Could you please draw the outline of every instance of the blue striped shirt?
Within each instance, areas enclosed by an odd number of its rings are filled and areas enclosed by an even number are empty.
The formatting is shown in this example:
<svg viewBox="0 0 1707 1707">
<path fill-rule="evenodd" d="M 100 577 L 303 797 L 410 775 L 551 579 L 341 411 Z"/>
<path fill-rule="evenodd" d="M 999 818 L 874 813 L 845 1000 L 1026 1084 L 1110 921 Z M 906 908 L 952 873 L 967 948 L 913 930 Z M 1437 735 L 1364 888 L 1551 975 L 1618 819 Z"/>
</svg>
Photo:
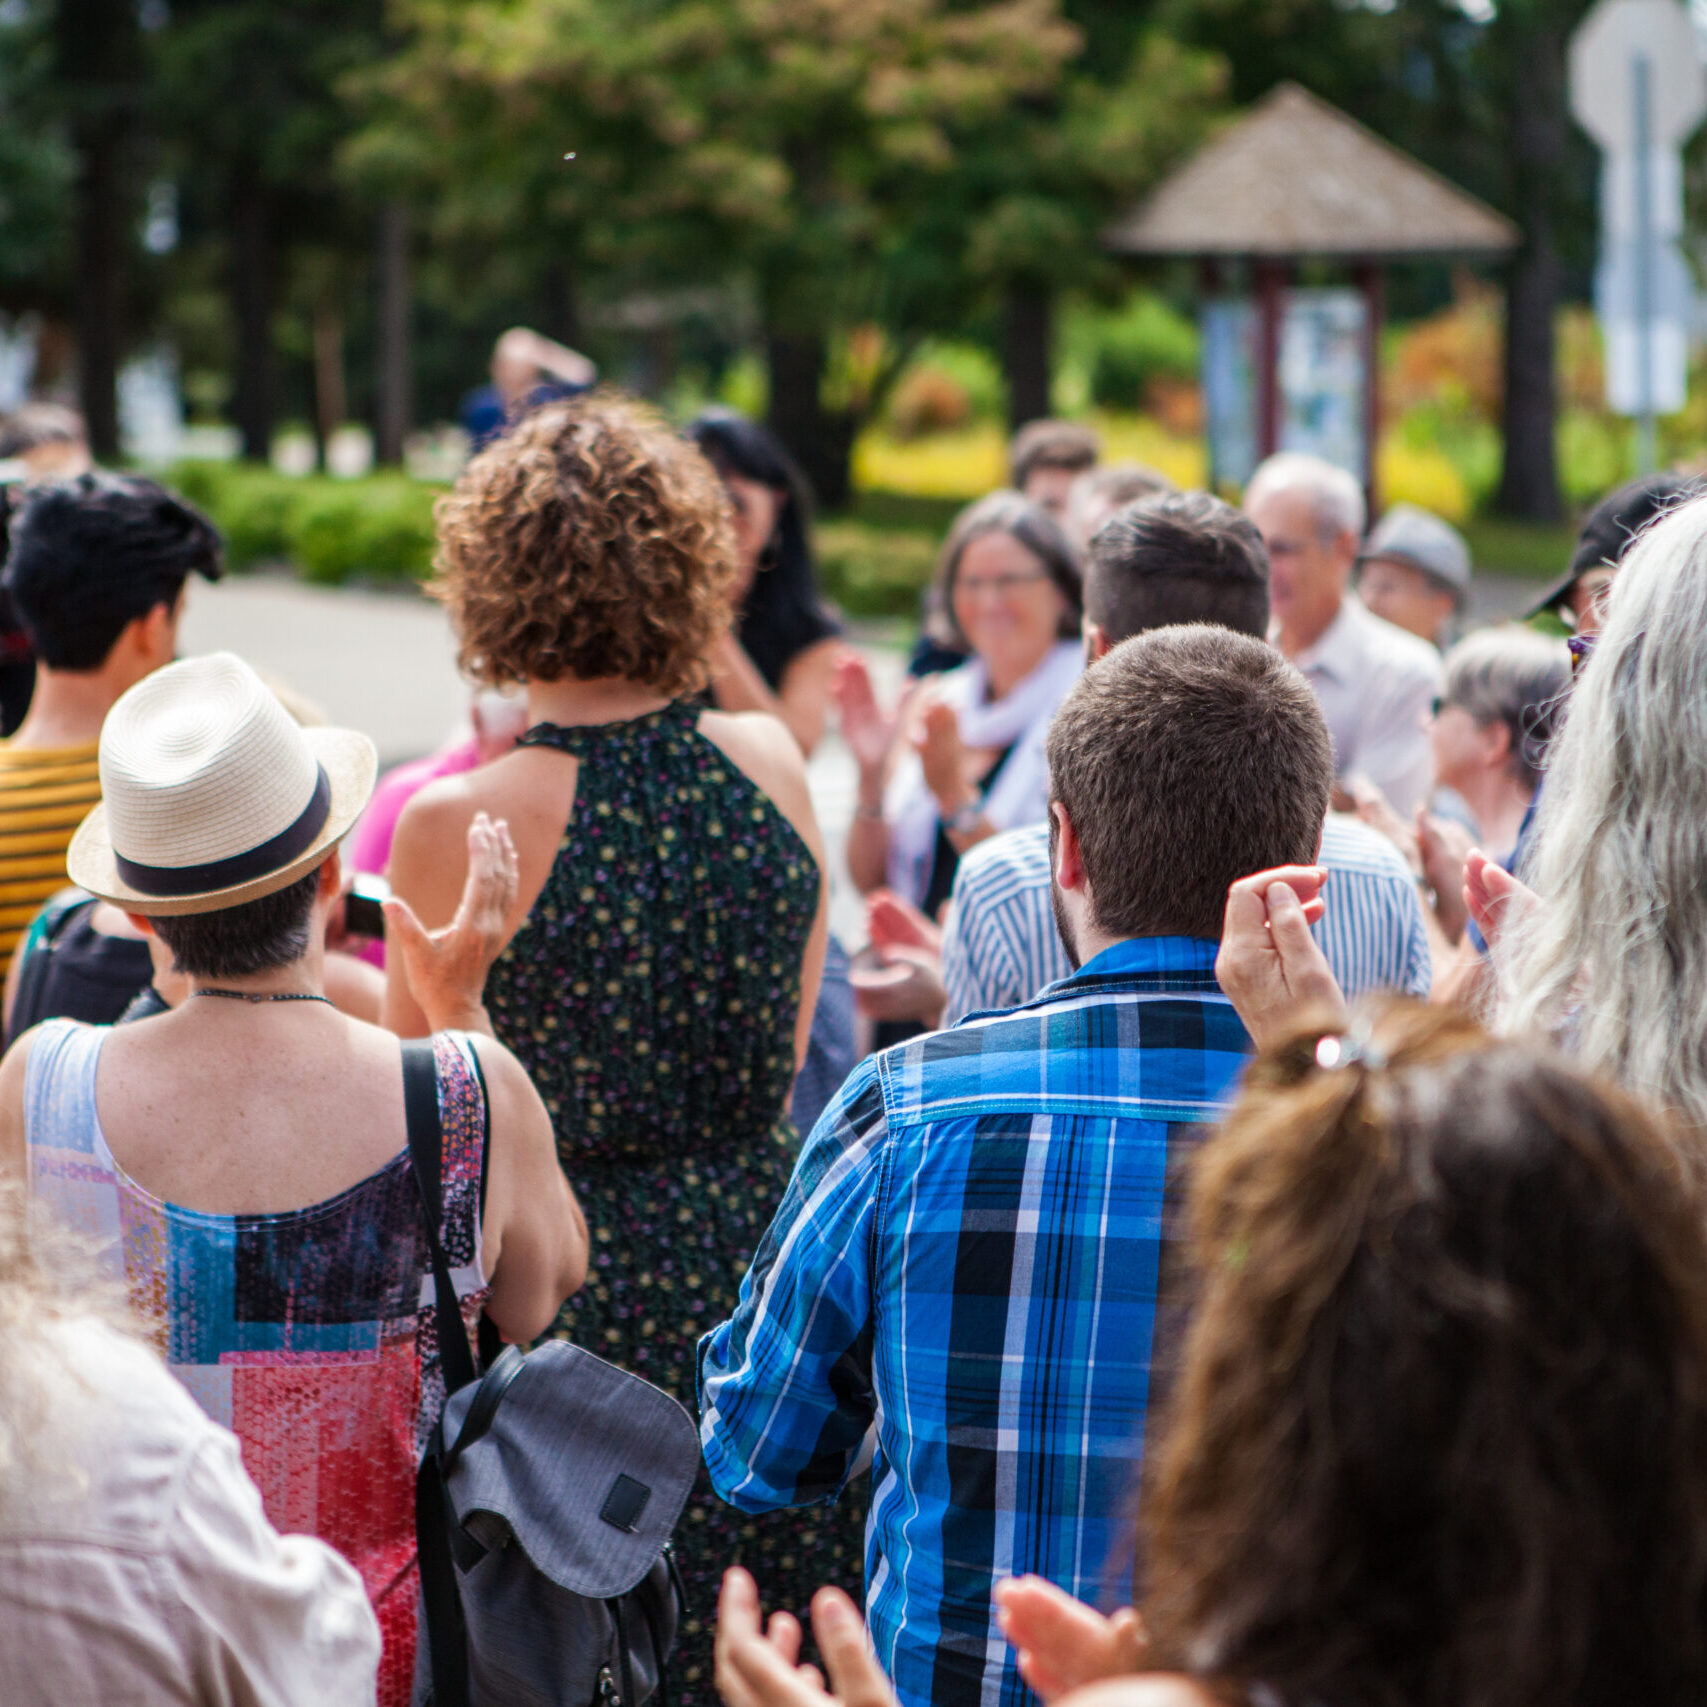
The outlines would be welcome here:
<svg viewBox="0 0 1707 1707">
<path fill-rule="evenodd" d="M 1011 1014 L 978 1017 L 871 1057 L 856 1070 L 807 1140 L 784 1200 L 743 1282 L 734 1316 L 699 1342 L 700 1437 L 713 1486 L 724 1499 L 749 1512 L 835 1500 L 874 1426 L 873 1493 L 867 1535 L 868 1618 L 877 1653 L 906 1707 L 1017 1707 L 1030 1698 L 993 1616 L 991 1588 L 1003 1574 L 1034 1572 L 1093 1602 L 1130 1593 L 1131 1509 L 1152 1394 L 1152 1363 L 1165 1367 L 1186 1306 L 1176 1242 L 1181 1167 L 1224 1104 L 1250 1043 L 1213 977 L 1214 942 L 1157 937 L 1113 944 L 1067 981 Z"/>
<path fill-rule="evenodd" d="M 943 973 L 947 996 L 945 1025 L 970 1014 L 1012 1008 L 1072 972 L 1050 908 L 1049 826 L 1041 824 L 1004 832 L 977 845 L 960 860 L 943 945 Z M 1331 873 L 1324 890 L 1326 917 L 1313 929 L 1331 968 L 1347 998 L 1385 989 L 1426 998 L 1432 979 L 1432 962 L 1417 886 L 1403 858 L 1386 838 L 1354 819 L 1330 813 L 1323 832 L 1320 861 Z"/>
</svg>

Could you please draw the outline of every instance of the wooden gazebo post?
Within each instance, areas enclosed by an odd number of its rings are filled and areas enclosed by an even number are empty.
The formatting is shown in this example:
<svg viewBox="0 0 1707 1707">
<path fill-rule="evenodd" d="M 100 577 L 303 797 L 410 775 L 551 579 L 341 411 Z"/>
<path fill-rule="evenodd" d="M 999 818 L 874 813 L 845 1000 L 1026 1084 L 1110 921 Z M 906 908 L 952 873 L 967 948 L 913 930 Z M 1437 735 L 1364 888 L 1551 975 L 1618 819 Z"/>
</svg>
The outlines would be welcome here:
<svg viewBox="0 0 1707 1707">
<path fill-rule="evenodd" d="M 1298 263 L 1314 257 L 1347 266 L 1364 303 L 1362 426 L 1365 481 L 1373 507 L 1380 410 L 1379 352 L 1386 265 L 1425 258 L 1502 255 L 1517 246 L 1519 231 L 1509 220 L 1296 84 L 1283 83 L 1169 177 L 1142 205 L 1105 234 L 1110 251 L 1135 257 L 1196 257 L 1207 290 L 1221 263 L 1241 259 L 1251 267 L 1256 330 L 1253 441 L 1259 459 L 1282 447 L 1286 434 L 1286 402 L 1279 365 L 1290 283 Z"/>
</svg>

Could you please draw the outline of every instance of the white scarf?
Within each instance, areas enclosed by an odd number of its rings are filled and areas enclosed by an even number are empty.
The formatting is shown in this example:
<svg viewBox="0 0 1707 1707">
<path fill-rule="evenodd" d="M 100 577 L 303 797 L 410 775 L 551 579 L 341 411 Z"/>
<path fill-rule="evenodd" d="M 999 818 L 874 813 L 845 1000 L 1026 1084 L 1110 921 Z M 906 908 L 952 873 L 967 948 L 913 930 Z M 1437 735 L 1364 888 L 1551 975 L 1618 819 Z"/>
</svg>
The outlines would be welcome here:
<svg viewBox="0 0 1707 1707">
<path fill-rule="evenodd" d="M 983 814 L 1000 830 L 1045 820 L 1048 812 L 1048 777 L 1045 743 L 1050 720 L 1084 668 L 1083 644 L 1075 639 L 1058 642 L 1026 677 L 999 700 L 988 700 L 988 672 L 977 657 L 939 678 L 935 697 L 956 709 L 962 743 L 972 749 L 1013 749 L 982 802 Z M 889 826 L 887 880 L 893 891 L 918 905 L 925 899 L 934 859 L 940 817 L 937 802 L 926 785 L 919 756 L 906 738 L 885 792 L 885 816 Z"/>
</svg>

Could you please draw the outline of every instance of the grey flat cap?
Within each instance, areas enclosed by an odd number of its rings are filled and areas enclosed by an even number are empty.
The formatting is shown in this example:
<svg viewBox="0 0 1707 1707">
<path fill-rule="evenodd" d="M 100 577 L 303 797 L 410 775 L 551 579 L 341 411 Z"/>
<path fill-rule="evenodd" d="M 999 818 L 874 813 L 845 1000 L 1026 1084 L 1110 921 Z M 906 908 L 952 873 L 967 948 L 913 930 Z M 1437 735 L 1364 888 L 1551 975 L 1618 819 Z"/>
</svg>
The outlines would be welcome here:
<svg viewBox="0 0 1707 1707">
<path fill-rule="evenodd" d="M 1436 515 L 1404 502 L 1391 506 L 1368 536 L 1357 561 L 1361 564 L 1380 559 L 1395 561 L 1417 569 L 1440 582 L 1460 598 L 1467 592 L 1471 577 L 1471 560 L 1468 545 L 1456 529 Z"/>
</svg>

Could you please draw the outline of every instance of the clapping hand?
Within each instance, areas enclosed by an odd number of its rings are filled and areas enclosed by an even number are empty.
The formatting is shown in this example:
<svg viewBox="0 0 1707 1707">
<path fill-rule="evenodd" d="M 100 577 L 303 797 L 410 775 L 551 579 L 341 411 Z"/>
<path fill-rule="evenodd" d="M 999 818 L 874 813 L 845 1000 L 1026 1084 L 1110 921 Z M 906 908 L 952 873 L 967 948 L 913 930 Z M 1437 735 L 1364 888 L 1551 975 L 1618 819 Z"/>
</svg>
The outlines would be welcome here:
<svg viewBox="0 0 1707 1707">
<path fill-rule="evenodd" d="M 1417 845 L 1424 877 L 1434 894 L 1436 916 L 1446 937 L 1454 943 L 1462 936 L 1467 915 L 1463 898 L 1465 863 L 1474 843 L 1469 832 L 1461 823 L 1429 813 L 1425 806 L 1419 806 L 1415 818 Z"/>
<path fill-rule="evenodd" d="M 882 963 L 874 967 L 856 963 L 848 975 L 860 1012 L 876 1021 L 918 1021 L 934 1026 L 939 1020 L 946 1001 L 941 958 L 942 931 L 925 913 L 889 890 L 877 890 L 867 898 L 867 922 L 870 944 Z"/>
<path fill-rule="evenodd" d="M 961 736 L 958 715 L 952 706 L 934 698 L 922 707 L 913 744 L 919 755 L 926 785 L 937 801 L 944 816 L 951 815 L 974 793 L 968 774 L 969 755 Z"/>
<path fill-rule="evenodd" d="M 1497 938 L 1508 909 L 1515 906 L 1520 913 L 1537 902 L 1535 893 L 1478 849 L 1471 848 L 1465 860 L 1463 878 L 1463 901 L 1486 941 L 1491 947 Z"/>
<path fill-rule="evenodd" d="M 833 685 L 833 692 L 839 708 L 841 733 L 863 772 L 874 774 L 880 772 L 886 763 L 897 734 L 898 718 L 880 707 L 867 663 L 858 654 L 849 653 L 838 666 Z"/>
<path fill-rule="evenodd" d="M 1039 1576 L 1026 1576 L 999 1581 L 994 1592 L 998 1626 L 1017 1652 L 1021 1677 L 1048 1705 L 1088 1683 L 1140 1670 L 1146 1640 L 1139 1615 L 1128 1606 L 1107 1617 Z"/>
<path fill-rule="evenodd" d="M 825 1586 L 814 1596 L 811 1609 L 812 1631 L 828 1671 L 828 1684 L 815 1666 L 799 1664 L 802 1633 L 796 1618 L 779 1611 L 763 1626 L 756 1584 L 748 1572 L 738 1567 L 726 1571 L 719 1601 L 715 1654 L 715 1683 L 727 1707 L 865 1707 L 898 1707 L 896 1695 L 868 1647 L 861 1613 L 841 1590 Z"/>
<path fill-rule="evenodd" d="M 1217 978 L 1260 1050 L 1267 1048 L 1315 1024 L 1325 1031 L 1343 1029 L 1348 1017 L 1344 996 L 1308 927 L 1325 912 L 1319 892 L 1329 873 L 1320 866 L 1285 866 L 1241 878 L 1230 887 L 1216 969 Z"/>
<path fill-rule="evenodd" d="M 384 902 L 389 949 L 401 954 L 410 990 L 433 1031 L 449 1029 L 491 1030 L 482 1004 L 486 974 L 509 938 L 509 921 L 519 890 L 519 859 L 505 820 L 492 820 L 484 811 L 476 814 L 467 831 L 467 877 L 456 913 L 448 925 L 429 934 L 406 902 L 395 896 Z"/>
</svg>

